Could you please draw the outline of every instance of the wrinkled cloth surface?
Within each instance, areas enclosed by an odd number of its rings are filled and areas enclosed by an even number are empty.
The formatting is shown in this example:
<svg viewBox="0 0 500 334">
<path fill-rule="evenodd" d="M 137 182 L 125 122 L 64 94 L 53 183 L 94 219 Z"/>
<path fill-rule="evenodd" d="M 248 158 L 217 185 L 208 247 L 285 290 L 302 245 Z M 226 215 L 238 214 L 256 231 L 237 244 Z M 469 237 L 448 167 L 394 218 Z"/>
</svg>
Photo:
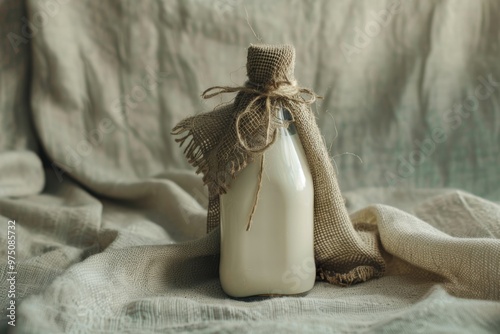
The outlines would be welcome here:
<svg viewBox="0 0 500 334">
<path fill-rule="evenodd" d="M 0 259 L 1 268 L 0 301 L 4 310 L 0 330 L 16 333 L 86 333 L 233 332 L 276 333 L 398 332 L 495 333 L 500 329 L 500 153 L 500 66 L 498 62 L 498 16 L 500 6 L 495 0 L 389 1 L 193 1 L 108 1 L 35 0 L 0 2 Z M 293 44 L 297 51 L 295 75 L 303 84 L 325 97 L 314 112 L 338 173 L 338 178 L 352 221 L 365 223 L 367 229 L 377 229 L 386 266 L 385 276 L 346 289 L 319 281 L 307 296 L 234 300 L 223 294 L 218 279 L 219 230 L 205 234 L 207 195 L 200 177 L 189 167 L 169 132 L 183 118 L 211 108 L 223 101 L 204 102 L 199 95 L 207 87 L 218 84 L 231 86 L 245 81 L 244 60 L 248 44 L 257 42 Z M 16 221 L 16 327 L 7 326 L 7 221 Z"/>
</svg>

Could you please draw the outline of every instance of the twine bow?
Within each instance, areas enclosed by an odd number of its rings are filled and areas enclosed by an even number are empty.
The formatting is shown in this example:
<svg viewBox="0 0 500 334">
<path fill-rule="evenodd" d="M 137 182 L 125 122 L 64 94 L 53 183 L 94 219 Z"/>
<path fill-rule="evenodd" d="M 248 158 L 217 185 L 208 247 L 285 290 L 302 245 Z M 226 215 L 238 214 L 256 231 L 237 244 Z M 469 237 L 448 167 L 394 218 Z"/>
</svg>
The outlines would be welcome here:
<svg viewBox="0 0 500 334">
<path fill-rule="evenodd" d="M 323 98 L 307 88 L 298 87 L 297 82 L 286 80 L 284 81 L 275 81 L 267 85 L 260 85 L 247 81 L 244 86 L 230 87 L 232 86 L 216 86 L 209 88 L 202 93 L 202 98 L 207 99 L 226 93 L 237 93 L 241 92 L 256 95 L 248 104 L 244 110 L 237 115 L 235 122 L 235 129 L 239 145 L 247 152 L 253 154 L 261 154 L 260 170 L 258 176 L 258 185 L 252 210 L 247 224 L 246 231 L 249 231 L 251 226 L 253 217 L 257 204 L 262 182 L 262 175 L 264 167 L 264 151 L 268 149 L 275 141 L 277 137 L 278 128 L 273 129 L 275 130 L 271 134 L 272 126 L 273 110 L 275 109 L 276 103 L 279 99 L 287 100 L 301 104 L 311 104 L 315 102 L 317 98 Z M 265 111 L 264 116 L 266 120 L 266 132 L 265 144 L 260 147 L 250 147 L 243 137 L 240 124 L 243 117 L 253 111 L 253 106 L 262 99 L 265 99 Z M 290 107 L 291 122 L 295 121 L 294 113 L 297 111 Z M 308 99 L 303 99 L 302 94 L 310 95 Z"/>
</svg>

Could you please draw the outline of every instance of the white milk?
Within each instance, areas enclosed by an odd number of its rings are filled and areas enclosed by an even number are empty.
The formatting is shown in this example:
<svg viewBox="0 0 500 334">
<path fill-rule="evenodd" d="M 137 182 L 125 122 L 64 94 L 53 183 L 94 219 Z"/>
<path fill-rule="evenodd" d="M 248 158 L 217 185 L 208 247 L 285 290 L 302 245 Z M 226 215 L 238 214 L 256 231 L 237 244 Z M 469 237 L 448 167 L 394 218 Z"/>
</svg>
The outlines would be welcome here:
<svg viewBox="0 0 500 334">
<path fill-rule="evenodd" d="M 230 296 L 241 297 L 256 295 L 281 294 L 285 295 L 304 293 L 314 286 L 316 272 L 314 260 L 313 225 L 314 210 L 313 201 L 313 182 L 305 155 L 298 135 L 292 122 L 288 129 L 279 128 L 277 141 L 265 152 L 264 169 L 260 194 L 250 231 L 245 231 L 254 202 L 260 166 L 260 158 L 248 165 L 234 180 L 228 193 L 221 196 L 221 240 L 220 279 L 223 290 Z"/>
</svg>

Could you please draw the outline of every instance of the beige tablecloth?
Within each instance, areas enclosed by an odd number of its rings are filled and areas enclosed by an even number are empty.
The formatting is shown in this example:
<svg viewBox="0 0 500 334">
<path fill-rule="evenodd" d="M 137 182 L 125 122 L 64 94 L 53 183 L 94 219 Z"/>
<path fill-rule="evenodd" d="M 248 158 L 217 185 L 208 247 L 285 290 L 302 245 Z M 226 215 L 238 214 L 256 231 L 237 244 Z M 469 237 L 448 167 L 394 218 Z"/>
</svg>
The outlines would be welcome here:
<svg viewBox="0 0 500 334">
<path fill-rule="evenodd" d="M 16 327 L 9 326 L 4 315 L 0 328 L 18 333 L 161 333 L 167 332 L 340 333 L 350 332 L 439 333 L 494 333 L 500 331 L 500 149 L 500 67 L 498 63 L 498 4 L 495 0 L 391 1 L 243 1 L 235 0 L 197 1 L 101 1 L 36 0 L 0 2 L 0 260 L 2 266 L 0 301 L 6 315 L 8 303 L 8 220 L 16 221 Z M 205 236 L 206 192 L 169 133 L 173 125 L 186 116 L 209 110 L 221 101 L 203 102 L 199 95 L 209 85 L 240 85 L 244 80 L 246 47 L 258 41 L 269 43 L 292 43 L 297 51 L 296 76 L 302 86 L 310 87 L 325 97 L 316 107 L 318 121 L 338 171 L 339 181 L 353 221 L 376 225 L 387 266 L 386 276 L 344 289 L 320 282 L 304 297 L 232 300 L 222 292 L 218 278 L 218 230 Z"/>
</svg>

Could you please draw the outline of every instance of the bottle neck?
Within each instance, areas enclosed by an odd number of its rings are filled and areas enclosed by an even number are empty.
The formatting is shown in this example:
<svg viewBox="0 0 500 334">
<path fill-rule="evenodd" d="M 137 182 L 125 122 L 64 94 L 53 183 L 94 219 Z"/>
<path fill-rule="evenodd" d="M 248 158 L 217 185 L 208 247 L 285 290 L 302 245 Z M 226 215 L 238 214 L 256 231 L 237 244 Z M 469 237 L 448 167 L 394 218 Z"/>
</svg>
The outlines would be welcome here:
<svg viewBox="0 0 500 334">
<path fill-rule="evenodd" d="M 277 112 L 276 111 L 276 116 L 280 123 L 288 123 L 287 130 L 289 135 L 293 135 L 297 133 L 296 129 L 291 113 L 286 109 L 280 106 L 279 105 Z"/>
</svg>

